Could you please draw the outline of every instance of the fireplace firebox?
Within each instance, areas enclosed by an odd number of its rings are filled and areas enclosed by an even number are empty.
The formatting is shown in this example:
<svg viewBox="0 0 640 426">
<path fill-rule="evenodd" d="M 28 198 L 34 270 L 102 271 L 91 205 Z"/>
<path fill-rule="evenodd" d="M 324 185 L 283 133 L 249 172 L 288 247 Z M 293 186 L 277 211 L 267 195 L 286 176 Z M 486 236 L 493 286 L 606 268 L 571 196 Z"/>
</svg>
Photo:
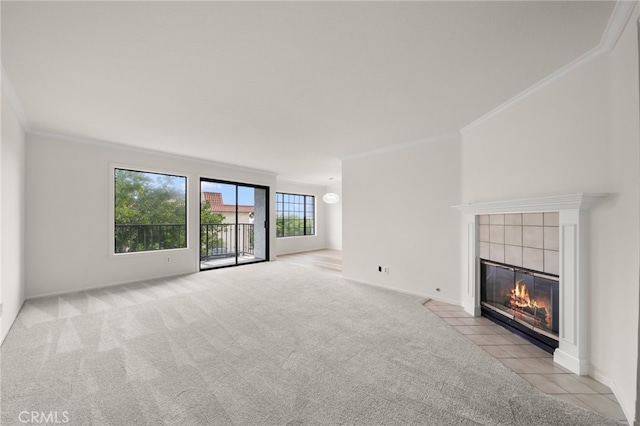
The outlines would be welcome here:
<svg viewBox="0 0 640 426">
<path fill-rule="evenodd" d="M 559 280 L 557 276 L 481 259 L 481 309 L 482 315 L 516 332 L 541 348 L 551 353 L 558 347 L 559 335 Z"/>
</svg>

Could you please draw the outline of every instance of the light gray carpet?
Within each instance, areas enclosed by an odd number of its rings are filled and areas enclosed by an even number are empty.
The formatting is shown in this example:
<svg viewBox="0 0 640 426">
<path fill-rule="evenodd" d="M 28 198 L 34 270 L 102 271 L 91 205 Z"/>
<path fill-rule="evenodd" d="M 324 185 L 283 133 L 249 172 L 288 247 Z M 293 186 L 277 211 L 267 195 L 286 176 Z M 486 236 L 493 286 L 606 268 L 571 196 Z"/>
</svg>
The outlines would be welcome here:
<svg viewBox="0 0 640 426">
<path fill-rule="evenodd" d="M 348 282 L 338 275 L 280 261 L 200 273 L 176 278 L 28 301 L 1 349 L 2 425 L 21 424 L 18 417 L 22 411 L 67 414 L 70 424 L 79 425 L 324 425 L 616 425 L 613 421 L 540 393 L 421 305 L 421 299 Z"/>
</svg>

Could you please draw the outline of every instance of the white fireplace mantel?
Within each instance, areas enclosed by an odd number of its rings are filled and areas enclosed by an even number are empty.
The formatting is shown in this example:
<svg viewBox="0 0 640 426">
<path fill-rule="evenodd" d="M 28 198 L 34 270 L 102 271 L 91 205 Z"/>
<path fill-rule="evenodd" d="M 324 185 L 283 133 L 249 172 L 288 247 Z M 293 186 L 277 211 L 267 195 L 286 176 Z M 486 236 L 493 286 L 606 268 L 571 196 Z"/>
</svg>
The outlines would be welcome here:
<svg viewBox="0 0 640 426">
<path fill-rule="evenodd" d="M 453 207 L 465 214 L 465 234 L 467 242 L 467 271 L 462 290 L 462 303 L 466 311 L 476 316 L 480 316 L 480 271 L 477 215 L 488 214 L 529 213 L 546 212 L 559 212 L 560 255 L 560 299 L 559 346 L 554 353 L 554 361 L 564 367 L 577 374 L 584 375 L 589 373 L 589 359 L 587 342 L 588 308 L 587 302 L 588 290 L 588 230 L 586 218 L 588 209 L 599 199 L 608 194 L 584 193 L 566 195 L 468 204 Z"/>
</svg>

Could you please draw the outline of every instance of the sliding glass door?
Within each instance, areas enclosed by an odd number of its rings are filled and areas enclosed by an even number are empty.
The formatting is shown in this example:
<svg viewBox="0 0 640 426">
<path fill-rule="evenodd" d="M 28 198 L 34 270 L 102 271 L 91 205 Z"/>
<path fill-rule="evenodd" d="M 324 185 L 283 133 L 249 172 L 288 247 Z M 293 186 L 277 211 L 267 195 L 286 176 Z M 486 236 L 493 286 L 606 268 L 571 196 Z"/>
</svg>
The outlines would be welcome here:
<svg viewBox="0 0 640 426">
<path fill-rule="evenodd" d="M 201 179 L 200 238 L 200 269 L 203 270 L 234 265 L 264 261 L 268 259 L 268 187 L 208 179 Z"/>
</svg>

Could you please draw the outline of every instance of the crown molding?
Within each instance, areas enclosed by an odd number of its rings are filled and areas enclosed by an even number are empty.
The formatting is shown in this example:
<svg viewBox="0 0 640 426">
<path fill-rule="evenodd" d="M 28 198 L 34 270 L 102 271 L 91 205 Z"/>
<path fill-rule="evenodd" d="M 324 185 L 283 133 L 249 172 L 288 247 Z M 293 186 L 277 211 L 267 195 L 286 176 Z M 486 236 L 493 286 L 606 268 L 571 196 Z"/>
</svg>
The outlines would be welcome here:
<svg viewBox="0 0 640 426">
<path fill-rule="evenodd" d="M 355 154 L 339 158 L 344 162 L 355 159 L 388 153 L 409 148 L 422 146 L 428 144 L 436 142 L 460 138 L 460 132 L 456 131 L 454 132 L 446 133 L 434 136 L 401 143 Z"/>
<path fill-rule="evenodd" d="M 464 127 L 459 131 L 463 135 L 478 126 L 497 116 L 504 111 L 516 105 L 534 93 L 539 91 L 552 83 L 561 79 L 575 70 L 590 62 L 603 54 L 603 51 L 598 47 L 592 49 L 568 64 L 539 81 L 532 86 L 526 89 L 510 99 Z"/>
<path fill-rule="evenodd" d="M 278 184 L 289 185 L 297 185 L 310 187 L 314 187 L 318 189 L 323 190 L 330 186 L 331 185 L 325 185 L 312 183 L 308 183 L 303 181 L 298 181 L 286 179 L 283 179 L 277 176 L 276 180 Z"/>
<path fill-rule="evenodd" d="M 14 90 L 7 73 L 3 66 L 1 66 L 1 88 L 3 97 L 6 99 L 16 115 L 17 118 L 22 127 L 25 132 L 30 130 L 31 128 L 30 124 L 22 106 Z"/>
<path fill-rule="evenodd" d="M 623 32 L 632 14 L 635 7 L 638 2 L 635 0 L 619 0 L 616 3 L 608 24 L 602 37 L 599 46 L 602 49 L 607 53 L 611 53 L 615 47 Z"/>
<path fill-rule="evenodd" d="M 43 137 L 75 143 L 98 146 L 108 148 L 149 154 L 181 160 L 188 161 L 211 166 L 250 173 L 256 173 L 276 177 L 278 174 L 272 171 L 258 169 L 227 163 L 218 162 L 204 159 L 150 149 L 104 141 L 75 136 L 35 130 L 30 130 L 29 135 Z"/>
<path fill-rule="evenodd" d="M 568 64 L 559 69 L 492 110 L 465 126 L 459 131 L 463 135 L 477 126 L 495 117 L 505 110 L 517 104 L 534 93 L 561 79 L 575 70 L 592 61 L 613 51 L 626 25 L 629 20 L 636 5 L 637 1 L 617 1 L 615 5 L 605 30 L 598 45 Z"/>
</svg>

